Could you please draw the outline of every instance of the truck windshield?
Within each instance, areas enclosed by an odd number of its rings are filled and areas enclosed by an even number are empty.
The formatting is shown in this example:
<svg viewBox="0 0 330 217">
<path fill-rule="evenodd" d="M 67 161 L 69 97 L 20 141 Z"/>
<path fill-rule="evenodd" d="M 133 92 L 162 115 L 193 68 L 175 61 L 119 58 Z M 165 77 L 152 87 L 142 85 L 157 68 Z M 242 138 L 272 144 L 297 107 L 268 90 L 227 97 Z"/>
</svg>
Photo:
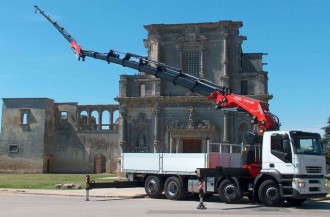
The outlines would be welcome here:
<svg viewBox="0 0 330 217">
<path fill-rule="evenodd" d="M 320 139 L 318 138 L 299 137 L 298 137 L 293 137 L 293 143 L 296 155 L 297 154 L 316 155 L 323 155 L 322 145 L 320 143 Z"/>
</svg>

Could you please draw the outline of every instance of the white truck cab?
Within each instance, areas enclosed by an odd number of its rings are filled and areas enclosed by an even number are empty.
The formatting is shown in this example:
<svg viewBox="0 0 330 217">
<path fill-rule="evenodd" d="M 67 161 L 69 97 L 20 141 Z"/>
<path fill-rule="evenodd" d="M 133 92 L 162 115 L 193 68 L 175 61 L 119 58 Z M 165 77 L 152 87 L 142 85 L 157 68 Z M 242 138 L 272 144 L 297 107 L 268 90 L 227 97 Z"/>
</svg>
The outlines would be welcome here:
<svg viewBox="0 0 330 217">
<path fill-rule="evenodd" d="M 311 133 L 299 131 L 270 131 L 264 133 L 263 137 L 262 152 L 262 166 L 260 174 L 256 181 L 261 188 L 262 183 L 258 180 L 267 177 L 272 178 L 279 188 L 280 189 L 270 188 L 262 193 L 259 188 L 259 199 L 272 200 L 277 197 L 283 199 L 296 201 L 297 204 L 303 202 L 306 198 L 321 197 L 326 196 L 328 190 L 326 176 L 326 164 L 323 149 L 320 143 L 320 135 L 316 133 Z"/>
</svg>

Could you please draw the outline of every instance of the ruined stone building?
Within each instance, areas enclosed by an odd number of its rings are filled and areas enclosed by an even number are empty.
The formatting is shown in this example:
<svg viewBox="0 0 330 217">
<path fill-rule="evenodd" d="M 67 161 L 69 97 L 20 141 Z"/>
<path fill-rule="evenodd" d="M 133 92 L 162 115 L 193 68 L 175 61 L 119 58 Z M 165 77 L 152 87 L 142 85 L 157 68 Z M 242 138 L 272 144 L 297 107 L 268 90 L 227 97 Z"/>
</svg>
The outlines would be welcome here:
<svg viewBox="0 0 330 217">
<path fill-rule="evenodd" d="M 0 171 L 21 172 L 39 172 L 62 173 L 90 173 L 113 172 L 117 170 L 118 158 L 120 155 L 120 149 L 118 143 L 118 124 L 115 123 L 114 116 L 117 111 L 118 114 L 118 105 L 79 105 L 76 103 L 55 103 L 54 100 L 46 98 L 7 98 L 3 99 L 2 118 L 2 139 L 0 149 Z M 107 114 L 108 120 L 101 119 Z M 97 115 L 98 120 L 94 119 Z"/>
<path fill-rule="evenodd" d="M 51 99 L 45 98 L 3 99 L 0 153 L 0 171 L 16 171 L 66 173 L 73 173 L 114 172 L 118 169 L 120 152 L 168 152 L 172 153 L 181 152 L 206 152 L 206 139 L 216 142 L 234 143 L 239 144 L 244 141 L 246 135 L 251 129 L 249 115 L 243 113 L 214 110 L 213 102 L 208 100 L 206 96 L 202 96 L 164 80 L 142 73 L 135 75 L 121 75 L 119 83 L 119 96 L 115 99 L 120 105 L 94 105 L 84 106 L 77 103 L 57 103 Z M 209 80 L 220 86 L 229 87 L 234 93 L 245 95 L 265 101 L 269 101 L 272 97 L 268 92 L 268 81 L 267 72 L 263 71 L 262 53 L 243 53 L 241 46 L 246 37 L 239 34 L 239 29 L 243 26 L 242 22 L 226 21 L 214 22 L 216 23 L 176 24 L 167 25 L 163 24 L 147 25 L 148 37 L 144 40 L 144 44 L 148 51 L 148 59 L 165 63 L 173 67 L 182 69 L 186 73 Z M 108 113 L 108 120 L 104 124 L 104 113 Z M 116 112 L 120 113 L 119 121 L 115 121 Z"/>
</svg>

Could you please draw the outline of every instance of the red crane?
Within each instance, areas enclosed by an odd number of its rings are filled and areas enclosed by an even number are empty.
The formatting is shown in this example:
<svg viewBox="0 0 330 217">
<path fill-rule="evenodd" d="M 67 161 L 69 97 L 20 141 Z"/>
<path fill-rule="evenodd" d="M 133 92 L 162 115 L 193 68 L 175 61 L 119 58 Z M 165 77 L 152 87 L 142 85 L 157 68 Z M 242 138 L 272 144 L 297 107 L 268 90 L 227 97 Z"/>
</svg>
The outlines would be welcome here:
<svg viewBox="0 0 330 217">
<path fill-rule="evenodd" d="M 51 22 L 54 26 L 66 39 L 70 44 L 71 49 L 74 51 L 78 58 L 78 60 L 82 59 L 84 61 L 86 57 L 90 57 L 108 62 L 117 64 L 137 70 L 171 82 L 176 85 L 182 86 L 192 91 L 203 95 L 214 101 L 216 104 L 215 108 L 218 109 L 235 108 L 243 110 L 252 116 L 251 123 L 259 126 L 258 134 L 262 134 L 264 131 L 273 130 L 278 130 L 280 125 L 279 123 L 279 119 L 269 111 L 268 103 L 255 99 L 240 95 L 235 94 L 230 92 L 229 88 L 219 86 L 207 80 L 198 78 L 182 72 L 183 70 L 172 67 L 160 62 L 154 61 L 142 56 L 130 53 L 126 53 L 124 57 L 120 59 L 120 55 L 113 50 L 106 53 L 101 53 L 89 50 L 84 50 L 68 32 L 56 22 L 51 19 L 50 16 L 46 15 L 38 6 L 34 6 L 36 11 L 39 11 L 47 20 Z"/>
</svg>

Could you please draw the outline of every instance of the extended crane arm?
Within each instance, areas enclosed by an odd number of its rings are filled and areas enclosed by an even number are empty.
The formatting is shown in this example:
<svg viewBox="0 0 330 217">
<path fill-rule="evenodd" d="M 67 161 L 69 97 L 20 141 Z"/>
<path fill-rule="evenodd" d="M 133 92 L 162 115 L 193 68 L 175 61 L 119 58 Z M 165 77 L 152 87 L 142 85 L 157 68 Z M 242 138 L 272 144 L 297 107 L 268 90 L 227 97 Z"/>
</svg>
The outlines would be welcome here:
<svg viewBox="0 0 330 217">
<path fill-rule="evenodd" d="M 219 86 L 207 80 L 197 78 L 188 74 L 183 73 L 181 69 L 178 69 L 156 61 L 154 61 L 142 56 L 130 53 L 125 53 L 125 57 L 121 58 L 117 51 L 111 50 L 107 53 L 103 53 L 87 50 L 83 50 L 82 48 L 65 29 L 52 19 L 36 6 L 35 7 L 47 20 L 51 22 L 54 26 L 68 41 L 71 47 L 78 57 L 78 60 L 82 59 L 84 61 L 85 57 L 89 57 L 120 65 L 140 71 L 171 82 L 176 85 L 184 87 L 192 91 L 200 94 L 206 96 L 217 104 L 216 108 L 240 108 L 247 112 L 253 116 L 252 123 L 257 124 L 262 131 L 278 129 L 279 125 L 278 118 L 270 113 L 267 103 L 254 99 L 238 95 L 231 93 L 228 88 Z"/>
<path fill-rule="evenodd" d="M 51 22 L 54 26 L 65 38 L 70 44 L 71 48 L 76 54 L 78 56 L 78 60 L 82 55 L 82 50 L 81 46 L 79 46 L 72 36 L 62 27 L 56 22 L 51 19 L 50 16 L 46 15 L 38 6 L 34 6 L 35 8 L 35 12 L 39 11 L 47 20 Z"/>
</svg>

